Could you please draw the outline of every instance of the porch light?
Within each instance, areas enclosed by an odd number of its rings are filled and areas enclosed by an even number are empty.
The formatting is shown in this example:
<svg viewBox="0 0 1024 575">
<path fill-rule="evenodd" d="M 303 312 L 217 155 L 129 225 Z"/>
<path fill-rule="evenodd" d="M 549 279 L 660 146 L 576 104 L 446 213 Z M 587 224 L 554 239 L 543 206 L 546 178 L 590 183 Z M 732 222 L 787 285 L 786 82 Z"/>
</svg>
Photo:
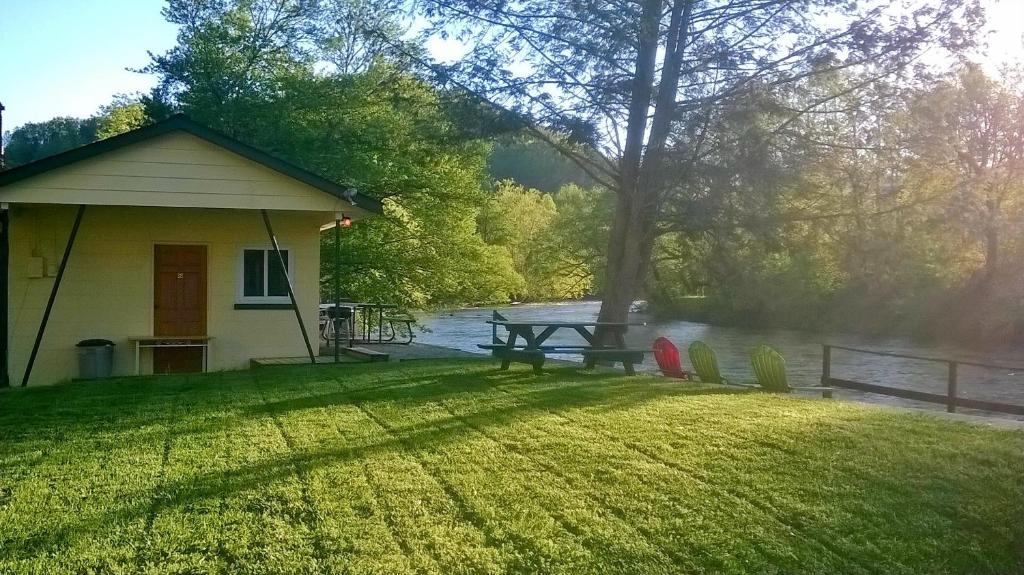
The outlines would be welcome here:
<svg viewBox="0 0 1024 575">
<path fill-rule="evenodd" d="M 347 228 L 351 227 L 352 223 L 352 219 L 350 216 L 346 215 L 343 214 L 340 220 L 340 223 L 341 227 Z"/>
</svg>

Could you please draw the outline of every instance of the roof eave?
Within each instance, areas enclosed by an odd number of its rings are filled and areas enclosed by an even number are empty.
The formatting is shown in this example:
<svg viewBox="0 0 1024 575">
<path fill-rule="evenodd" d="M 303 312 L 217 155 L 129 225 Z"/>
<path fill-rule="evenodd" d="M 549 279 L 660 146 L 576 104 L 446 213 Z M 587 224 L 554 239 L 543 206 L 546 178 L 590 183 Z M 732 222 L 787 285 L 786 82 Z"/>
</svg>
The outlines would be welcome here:
<svg viewBox="0 0 1024 575">
<path fill-rule="evenodd" d="M 248 159 L 341 199 L 349 201 L 361 209 L 379 214 L 383 214 L 383 207 L 380 201 L 357 191 L 350 192 L 351 188 L 343 186 L 224 134 L 195 122 L 183 114 L 176 114 L 164 120 L 115 136 L 101 140 L 0 172 L 0 188 L 24 179 L 167 133 L 178 130 L 184 131 L 242 156 Z"/>
</svg>

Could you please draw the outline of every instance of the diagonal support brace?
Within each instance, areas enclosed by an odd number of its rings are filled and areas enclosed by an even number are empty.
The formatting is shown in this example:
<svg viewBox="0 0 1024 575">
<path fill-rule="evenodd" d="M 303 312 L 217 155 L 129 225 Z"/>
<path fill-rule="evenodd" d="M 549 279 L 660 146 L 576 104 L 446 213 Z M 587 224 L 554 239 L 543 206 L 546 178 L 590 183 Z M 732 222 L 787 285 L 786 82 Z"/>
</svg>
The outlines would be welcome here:
<svg viewBox="0 0 1024 575">
<path fill-rule="evenodd" d="M 279 263 L 285 275 L 287 289 L 291 304 L 297 320 L 311 363 L 316 364 L 316 358 L 297 303 L 289 271 L 282 254 L 276 236 L 273 231 L 270 219 L 267 210 L 262 209 L 261 212 L 266 229 Z"/>
<path fill-rule="evenodd" d="M 27 386 L 46 328 L 53 306 L 65 272 L 71 251 L 77 236 L 86 207 L 85 205 L 79 205 L 77 213 L 58 270 L 31 352 L 21 384 L 22 388 Z"/>
</svg>

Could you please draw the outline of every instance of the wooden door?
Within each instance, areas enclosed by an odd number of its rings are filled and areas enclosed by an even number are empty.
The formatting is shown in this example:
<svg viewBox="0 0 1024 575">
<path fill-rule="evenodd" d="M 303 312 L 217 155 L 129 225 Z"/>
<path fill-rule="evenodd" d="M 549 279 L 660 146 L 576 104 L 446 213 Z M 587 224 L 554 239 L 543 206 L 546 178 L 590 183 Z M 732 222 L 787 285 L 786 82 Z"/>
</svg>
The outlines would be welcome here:
<svg viewBox="0 0 1024 575">
<path fill-rule="evenodd" d="M 206 336 L 207 300 L 207 246 L 187 245 L 156 245 L 154 256 L 154 336 Z M 188 348 L 157 348 L 153 349 L 154 373 L 202 371 L 202 351 L 199 347 Z"/>
</svg>

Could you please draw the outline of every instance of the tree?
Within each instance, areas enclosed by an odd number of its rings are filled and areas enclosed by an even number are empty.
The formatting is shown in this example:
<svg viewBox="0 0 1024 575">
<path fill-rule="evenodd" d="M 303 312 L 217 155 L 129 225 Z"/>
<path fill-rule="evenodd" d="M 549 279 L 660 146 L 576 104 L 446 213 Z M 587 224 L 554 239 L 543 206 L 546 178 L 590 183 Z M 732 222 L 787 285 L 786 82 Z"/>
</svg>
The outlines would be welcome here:
<svg viewBox="0 0 1024 575">
<path fill-rule="evenodd" d="M 91 143 L 97 140 L 119 134 L 142 126 L 147 119 L 144 107 L 129 97 L 121 95 L 114 98 L 110 104 L 102 106 L 96 114 L 87 118 L 59 117 L 43 122 L 23 124 L 5 136 L 7 167 L 13 167 L 37 160 Z"/>
<path fill-rule="evenodd" d="M 561 155 L 547 143 L 523 134 L 512 134 L 498 138 L 489 159 L 488 166 L 491 176 L 496 180 L 511 179 L 524 186 L 553 194 L 557 192 L 564 186 L 573 184 L 586 188 L 594 187 L 594 182 L 575 164 Z"/>
<path fill-rule="evenodd" d="M 915 149 L 923 162 L 946 177 L 953 188 L 948 209 L 948 218 L 962 222 L 962 226 L 983 245 L 983 265 L 979 286 L 988 289 L 1000 270 L 1002 234 L 1010 214 L 1019 215 L 1024 203 L 1021 197 L 1024 191 L 1024 92 L 1019 81 L 1011 76 L 1007 82 L 1001 83 L 990 78 L 976 65 L 967 65 L 954 77 L 922 96 L 916 108 L 915 125 L 919 128 Z"/>
<path fill-rule="evenodd" d="M 607 222 L 611 207 L 609 193 L 598 188 L 586 189 L 572 184 L 564 186 L 552 195 L 527 188 L 507 179 L 499 183 L 480 211 L 478 218 L 480 234 L 488 244 L 506 251 L 519 278 L 512 293 L 518 301 L 540 301 L 579 298 L 593 293 L 595 278 L 600 275 L 603 251 L 607 241 Z"/>
<path fill-rule="evenodd" d="M 323 27 L 322 3 L 296 0 L 240 0 L 212 3 L 196 0 L 178 0 L 167 5 L 166 16 L 182 26 L 177 45 L 165 54 L 155 56 L 148 69 L 160 75 L 160 84 L 147 101 L 148 109 L 185 111 L 196 120 L 324 176 L 384 201 L 385 216 L 358 222 L 342 234 L 344 296 L 418 306 L 506 300 L 517 284 L 510 260 L 499 248 L 486 244 L 476 230 L 476 213 L 482 202 L 488 144 L 464 137 L 449 113 L 444 96 L 427 83 L 385 62 L 368 62 L 364 72 L 350 73 L 320 66 L 318 50 L 337 32 Z M 324 235 L 325 254 L 333 251 L 333 234 Z M 324 257 L 324 276 L 330 277 L 332 258 Z"/>
<path fill-rule="evenodd" d="M 401 57 L 399 52 L 391 48 L 392 43 L 399 43 L 404 50 L 417 51 L 417 47 L 411 43 L 404 43 L 399 39 L 405 35 L 409 28 L 400 16 L 403 11 L 403 2 L 399 0 L 323 0 L 318 7 L 319 21 L 317 48 L 321 58 L 332 65 L 336 73 L 349 74 L 365 72 L 374 62 L 391 61 Z"/>
<path fill-rule="evenodd" d="M 144 104 L 139 101 L 127 97 L 121 96 L 115 98 L 114 102 L 101 108 L 96 135 L 97 140 L 115 136 L 139 128 L 146 124 L 148 118 Z"/>
<path fill-rule="evenodd" d="M 44 122 L 27 123 L 11 131 L 7 139 L 5 154 L 7 167 L 13 167 L 27 163 L 90 143 L 95 140 L 98 127 L 98 119 L 94 117 L 88 118 L 57 117 Z"/>
<path fill-rule="evenodd" d="M 718 109 L 741 101 L 754 92 L 820 88 L 807 79 L 841 70 L 859 70 L 874 78 L 905 70 L 927 44 L 937 41 L 956 47 L 968 42 L 981 13 L 975 0 L 935 0 L 906 13 L 883 2 L 835 0 L 585 0 L 569 3 L 528 0 L 511 4 L 498 0 L 419 0 L 425 14 L 435 24 L 426 34 L 455 35 L 469 45 L 466 57 L 452 66 L 430 65 L 435 76 L 511 112 L 615 194 L 616 206 L 611 224 L 600 320 L 624 321 L 632 301 L 641 289 L 648 271 L 663 209 L 677 200 L 678 181 L 689 176 L 694 163 L 708 153 L 705 120 Z M 831 101 L 838 94 L 823 90 L 808 94 L 806 107 L 788 111 L 794 119 Z"/>
</svg>

